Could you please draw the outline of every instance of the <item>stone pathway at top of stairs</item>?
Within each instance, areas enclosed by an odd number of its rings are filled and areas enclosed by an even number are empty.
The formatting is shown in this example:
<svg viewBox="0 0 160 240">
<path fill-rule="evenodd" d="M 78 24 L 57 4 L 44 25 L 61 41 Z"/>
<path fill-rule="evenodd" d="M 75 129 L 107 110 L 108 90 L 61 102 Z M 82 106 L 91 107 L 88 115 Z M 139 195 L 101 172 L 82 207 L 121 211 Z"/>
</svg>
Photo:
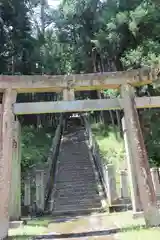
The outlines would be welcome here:
<svg viewBox="0 0 160 240">
<path fill-rule="evenodd" d="M 71 217 L 57 218 L 51 223 L 49 224 L 46 235 L 47 235 L 48 235 L 48 239 L 64 239 L 81 240 L 81 239 L 86 240 L 92 240 L 96 239 L 105 240 L 115 240 L 115 237 L 113 233 L 112 235 L 112 230 L 117 228 L 117 226 L 112 222 L 108 219 L 107 221 L 107 214 L 94 214 L 92 215 L 75 217 Z M 47 236 L 46 236 L 43 240 L 47 239 Z M 35 238 L 37 239 L 41 239 L 43 238 Z M 53 238 L 52 237 L 53 234 Z"/>
</svg>

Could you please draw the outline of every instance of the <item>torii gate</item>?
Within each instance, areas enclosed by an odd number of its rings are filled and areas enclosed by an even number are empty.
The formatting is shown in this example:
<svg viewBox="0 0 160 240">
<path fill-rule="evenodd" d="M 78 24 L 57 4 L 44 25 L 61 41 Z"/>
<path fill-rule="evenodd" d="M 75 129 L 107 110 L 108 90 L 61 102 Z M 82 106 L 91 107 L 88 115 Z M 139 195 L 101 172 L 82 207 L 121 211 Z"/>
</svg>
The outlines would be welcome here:
<svg viewBox="0 0 160 240">
<path fill-rule="evenodd" d="M 136 108 L 145 108 L 160 107 L 160 97 L 144 98 L 136 98 L 134 94 L 134 87 L 150 84 L 157 78 L 156 70 L 149 68 L 143 68 L 143 69 L 127 71 L 123 72 L 84 74 L 61 76 L 48 76 L 44 75 L 40 76 L 0 76 L 0 90 L 3 94 L 2 104 L 0 106 L 0 114 L 1 122 L 0 129 L 0 148 L 1 152 L 0 159 L 0 194 L 1 198 L 0 203 L 0 239 L 4 239 L 8 234 L 10 210 L 9 212 L 9 204 L 11 209 L 15 208 L 15 202 L 9 200 L 14 198 L 14 190 L 15 184 L 12 176 L 19 176 L 20 167 L 20 162 L 17 162 L 17 167 L 13 167 L 12 157 L 14 150 L 18 144 L 13 140 L 14 136 L 14 129 L 16 125 L 15 115 L 28 114 L 32 114 L 58 112 L 76 112 L 113 109 L 124 109 L 124 117 L 127 140 L 126 149 L 128 153 L 129 170 L 131 175 L 131 184 L 133 209 L 138 211 L 138 204 L 137 202 L 138 194 L 135 186 L 137 178 L 139 192 L 146 224 L 153 226 L 160 224 L 160 217 L 156 203 L 156 198 L 150 172 L 147 154 L 139 122 L 138 114 Z M 27 92 L 63 92 L 63 101 L 55 102 L 21 103 L 16 103 L 17 93 L 25 93 Z M 121 98 L 102 100 L 75 100 L 74 95 L 75 91 L 95 90 L 112 89 L 116 89 L 120 88 L 121 94 Z M 20 201 L 18 200 L 17 214 L 20 215 Z M 19 182 L 16 186 L 20 187 Z"/>
</svg>

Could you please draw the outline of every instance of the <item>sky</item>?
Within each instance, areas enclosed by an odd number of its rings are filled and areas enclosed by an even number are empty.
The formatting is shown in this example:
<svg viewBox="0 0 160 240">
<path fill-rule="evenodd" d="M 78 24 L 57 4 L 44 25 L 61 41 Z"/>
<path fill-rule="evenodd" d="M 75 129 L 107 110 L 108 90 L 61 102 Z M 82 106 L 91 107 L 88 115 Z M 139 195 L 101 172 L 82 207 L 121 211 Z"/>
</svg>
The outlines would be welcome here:
<svg viewBox="0 0 160 240">
<path fill-rule="evenodd" d="M 48 0 L 48 4 L 52 6 L 57 7 L 59 5 L 60 1 L 61 0 Z"/>
</svg>

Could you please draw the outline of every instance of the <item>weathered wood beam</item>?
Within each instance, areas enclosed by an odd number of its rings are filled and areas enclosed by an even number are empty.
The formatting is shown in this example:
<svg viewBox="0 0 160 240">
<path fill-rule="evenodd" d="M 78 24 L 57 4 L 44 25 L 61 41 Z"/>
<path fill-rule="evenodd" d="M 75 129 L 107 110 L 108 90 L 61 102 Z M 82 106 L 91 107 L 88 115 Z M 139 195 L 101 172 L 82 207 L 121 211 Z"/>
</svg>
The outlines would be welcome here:
<svg viewBox="0 0 160 240">
<path fill-rule="evenodd" d="M 66 75 L 48 76 L 50 75 L 42 75 L 18 76 L 20 75 L 14 76 L 10 76 L 0 75 L 0 91 L 3 91 L 4 89 L 11 88 L 17 90 L 17 92 L 59 92 L 67 88 L 75 90 L 73 91 L 98 90 L 110 88 L 112 89 L 119 88 L 123 84 L 129 83 L 134 86 L 138 86 L 143 85 L 150 84 L 156 77 L 155 71 L 154 71 L 149 67 L 145 68 L 134 70 L 118 72 L 96 73 L 88 74 Z"/>
<path fill-rule="evenodd" d="M 128 174 L 130 186 L 130 190 L 131 196 L 132 205 L 133 213 L 135 213 L 141 211 L 142 211 L 141 201 L 140 200 L 138 184 L 137 180 L 137 176 L 134 159 L 133 155 L 131 150 L 132 150 L 130 146 L 129 136 L 129 132 L 126 126 L 125 120 L 123 116 L 122 123 L 122 125 L 124 141 L 125 150 L 126 154 L 126 158 Z"/>
<path fill-rule="evenodd" d="M 9 226 L 9 214 L 10 192 L 11 182 L 12 160 L 12 149 L 13 129 L 14 115 L 12 111 L 12 105 L 15 103 L 16 99 L 16 92 L 9 88 L 4 93 L 2 101 L 2 127 L 0 149 L 1 154 L 0 155 L 0 194 L 1 198 L 0 203 L 0 239 L 4 239 L 7 237 Z"/>
<path fill-rule="evenodd" d="M 125 85 L 127 86 L 122 86 L 121 90 L 121 94 L 124 100 L 123 104 L 124 110 L 124 116 L 126 127 L 128 131 L 128 136 L 130 152 L 133 159 L 133 166 L 134 164 L 137 179 L 140 197 L 141 202 L 144 213 L 144 217 L 146 225 L 149 226 L 159 226 L 160 224 L 160 216 L 157 204 L 156 197 L 152 180 L 150 170 L 147 152 L 144 141 L 142 131 L 140 125 L 138 114 L 136 107 L 135 98 L 133 88 L 129 85 Z"/>
<path fill-rule="evenodd" d="M 12 164 L 11 169 L 12 167 L 11 182 L 10 203 L 10 220 L 16 221 L 19 220 L 19 219 L 21 215 L 21 150 L 20 133 L 21 129 L 20 124 L 17 119 L 16 121 L 13 122 L 13 133 L 12 152 Z"/>
<path fill-rule="evenodd" d="M 123 109 L 123 100 L 120 98 L 116 98 L 114 99 L 107 99 L 87 100 L 66 101 L 49 102 L 45 102 L 25 103 L 18 103 L 14 104 L 13 109 L 13 110 L 16 115 L 31 114 L 40 114 L 58 112 L 84 112 L 93 111 L 110 110 Z M 142 97 L 140 98 L 136 98 L 135 100 L 137 108 L 156 108 L 160 107 L 160 97 Z"/>
<path fill-rule="evenodd" d="M 49 102 L 45 102 L 25 103 L 16 103 L 14 106 L 14 112 L 16 115 L 31 114 L 45 113 L 60 112 L 85 112 L 97 110 L 108 109 L 114 109 L 121 108 L 119 99 L 108 99 L 106 100 L 83 100 L 69 101 Z"/>
<path fill-rule="evenodd" d="M 136 97 L 135 99 L 137 108 L 160 108 L 160 96 L 155 96 L 157 97 Z"/>
</svg>

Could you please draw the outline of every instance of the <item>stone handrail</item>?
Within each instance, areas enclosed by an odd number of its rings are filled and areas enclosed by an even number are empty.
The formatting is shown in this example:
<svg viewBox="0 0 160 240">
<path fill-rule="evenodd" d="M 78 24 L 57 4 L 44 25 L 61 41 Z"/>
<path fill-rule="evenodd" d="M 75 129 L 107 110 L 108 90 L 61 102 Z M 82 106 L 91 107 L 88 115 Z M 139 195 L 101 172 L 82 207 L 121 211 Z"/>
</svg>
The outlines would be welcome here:
<svg viewBox="0 0 160 240">
<path fill-rule="evenodd" d="M 46 182 L 45 191 L 45 209 L 47 209 L 49 200 L 51 196 L 53 188 L 55 175 L 57 161 L 59 153 L 59 151 L 61 140 L 62 135 L 63 131 L 63 114 L 61 114 L 60 118 L 60 122 L 56 130 L 55 136 L 53 140 L 52 144 L 48 158 L 48 169 L 47 173 L 48 179 Z"/>
<path fill-rule="evenodd" d="M 86 116 L 83 116 L 83 118 L 86 130 L 88 137 L 88 144 L 91 151 L 92 156 L 96 167 L 98 171 L 99 177 L 103 185 L 106 196 L 107 196 L 107 185 L 105 176 L 106 174 L 105 166 L 102 160 L 100 153 L 99 147 L 95 138 L 93 134 L 92 133 L 91 127 L 88 120 Z"/>
</svg>

